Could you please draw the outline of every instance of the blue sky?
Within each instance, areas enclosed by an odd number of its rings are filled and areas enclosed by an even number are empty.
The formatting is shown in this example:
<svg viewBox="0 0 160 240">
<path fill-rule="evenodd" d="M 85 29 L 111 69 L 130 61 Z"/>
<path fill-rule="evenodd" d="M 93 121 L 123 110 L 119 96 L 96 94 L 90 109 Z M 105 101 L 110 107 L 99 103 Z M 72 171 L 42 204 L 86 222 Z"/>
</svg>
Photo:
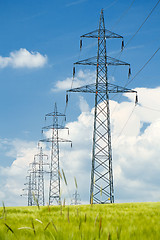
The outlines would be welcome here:
<svg viewBox="0 0 160 240">
<path fill-rule="evenodd" d="M 80 35 L 87 33 L 98 28 L 99 19 L 101 8 L 104 8 L 104 12 L 106 28 L 123 36 L 126 44 L 137 30 L 155 5 L 157 1 L 149 1 L 105 0 L 77 0 L 43 1 L 45 0 L 33 1 L 8 0 L 0 2 L 0 25 L 1 37 L 0 41 L 1 45 L 0 56 L 0 80 L 1 84 L 0 93 L 0 157 L 1 175 L 0 173 L 1 184 L 6 184 L 7 180 L 3 173 L 12 167 L 18 156 L 23 155 L 26 147 L 26 149 L 34 148 L 33 155 L 36 153 L 35 147 L 37 142 L 42 138 L 41 133 L 41 129 L 44 125 L 44 115 L 53 110 L 54 103 L 56 100 L 59 111 L 63 112 L 65 107 L 65 89 L 61 86 L 67 82 L 71 86 L 71 82 L 73 62 L 78 60 L 96 55 L 96 42 L 92 40 L 85 40 L 83 43 L 83 49 L 81 54 L 79 48 L 79 39 Z M 160 33 L 159 29 L 160 23 L 160 5 L 158 5 L 154 12 L 146 22 L 140 31 L 128 45 L 119 59 L 126 61 L 131 64 L 132 72 L 133 77 L 144 64 L 160 46 Z M 144 106 L 158 110 L 154 119 L 148 120 L 148 115 L 154 115 L 156 112 L 146 110 L 143 116 L 139 112 L 141 128 L 139 135 L 144 133 L 144 130 L 160 117 L 159 111 L 160 107 L 158 96 L 155 100 L 153 98 L 157 93 L 159 85 L 160 73 L 159 63 L 160 59 L 160 52 L 158 52 L 152 60 L 140 74 L 135 79 L 128 87 L 140 89 L 139 99 L 146 99 Z M 94 106 L 93 97 L 79 94 L 72 94 L 69 99 L 69 105 L 67 111 L 67 119 L 69 126 L 73 124 L 83 112 L 90 111 Z M 115 69 L 111 69 L 108 73 L 110 81 L 116 84 L 124 86 L 127 81 L 128 68 L 124 67 Z M 77 77 L 84 83 L 94 78 L 94 69 L 83 68 L 77 67 Z M 122 43 L 119 40 L 108 40 L 107 51 L 109 56 L 118 57 Z M 117 191 L 119 201 L 133 201 L 126 192 L 122 197 Z M 21 201 L 17 199 L 17 203 L 10 198 L 8 205 L 24 204 L 25 200 Z M 1 188 L 0 201 L 8 195 Z M 124 123 L 127 119 L 129 110 L 126 110 L 126 117 L 122 122 L 121 129 Z M 146 89 L 152 89 L 144 97 L 143 94 Z M 133 1 L 133 5 L 123 17 L 123 15 Z M 23 151 L 18 150 L 18 144 L 23 147 Z M 86 168 L 89 174 L 90 162 Z M 26 161 L 32 162 L 32 157 Z M 84 202 L 88 198 L 84 196 Z M 62 85 L 57 84 L 62 82 Z M 15 191 L 13 196 L 16 196 Z"/>
</svg>

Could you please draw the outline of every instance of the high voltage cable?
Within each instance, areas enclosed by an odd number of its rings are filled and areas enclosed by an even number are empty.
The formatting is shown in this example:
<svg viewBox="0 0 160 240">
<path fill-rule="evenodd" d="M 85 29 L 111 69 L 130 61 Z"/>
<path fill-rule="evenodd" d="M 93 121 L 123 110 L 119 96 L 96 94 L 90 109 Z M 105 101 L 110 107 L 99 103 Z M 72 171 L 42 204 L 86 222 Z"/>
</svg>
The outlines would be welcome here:
<svg viewBox="0 0 160 240">
<path fill-rule="evenodd" d="M 160 0 L 158 0 L 158 1 L 154 7 L 153 7 L 151 11 L 140 26 L 133 36 L 132 36 L 124 46 L 123 48 L 117 56 L 118 57 L 120 57 L 122 54 L 127 45 L 130 43 L 137 34 L 148 19 L 151 15 L 155 9 L 158 5 L 160 1 Z M 113 72 L 114 75 L 115 71 L 115 69 Z"/>
<path fill-rule="evenodd" d="M 121 135 L 125 128 L 128 123 L 128 122 L 130 119 L 135 109 L 136 105 L 135 105 L 132 111 L 124 125 L 119 134 L 115 141 L 114 140 L 113 147 Z"/>
<path fill-rule="evenodd" d="M 114 142 L 113 145 L 113 147 L 121 135 L 129 121 L 135 109 L 136 105 L 135 105 L 133 109 L 126 122 L 120 132 L 118 136 Z M 160 112 L 160 110 L 151 108 L 152 107 L 148 107 L 144 105 L 139 104 L 141 105 L 138 105 L 143 108 L 145 108 L 153 111 Z"/>
<path fill-rule="evenodd" d="M 133 0 L 129 7 L 127 8 L 119 18 L 112 27 L 111 29 L 113 29 L 118 23 L 119 25 L 119 23 L 123 17 L 127 14 L 130 9 L 135 1 L 136 0 Z"/>
<path fill-rule="evenodd" d="M 137 76 L 145 67 L 152 59 L 160 49 L 160 46 L 149 59 L 142 67 L 135 75 L 131 80 L 126 83 L 125 87 L 129 85 Z"/>
<path fill-rule="evenodd" d="M 160 46 L 149 59 L 142 67 L 135 75 L 124 87 L 128 86 L 128 84 L 130 84 L 137 76 L 145 67 L 152 59 L 160 49 Z M 135 105 L 129 117 L 121 131 L 117 138 L 113 144 L 116 142 L 121 135 L 123 131 L 131 117 L 134 111 L 135 107 Z M 145 108 L 153 111 L 160 112 L 160 110 L 154 109 L 143 105 L 139 105 L 143 108 Z M 113 112 L 114 112 L 117 106 L 118 105 L 116 105 L 112 113 L 112 117 L 113 116 Z M 122 93 L 120 97 L 118 100 L 119 101 L 122 96 Z"/>
<path fill-rule="evenodd" d="M 140 30 L 145 23 L 151 15 L 157 6 L 159 4 L 160 0 L 158 0 L 158 1 L 151 11 L 148 15 L 144 21 L 135 33 L 129 40 L 124 47 L 125 49 L 126 47 L 136 35 Z"/>
<path fill-rule="evenodd" d="M 160 112 L 160 110 L 149 107 L 148 107 L 144 105 L 140 104 L 139 106 L 143 108 L 145 108 L 153 111 Z"/>
<path fill-rule="evenodd" d="M 153 58 L 160 49 L 160 46 L 149 59 L 141 68 L 134 76 L 131 80 L 124 85 L 124 87 L 128 86 L 137 76 L 147 65 Z M 113 116 L 113 112 L 114 113 L 117 106 L 117 105 L 116 105 L 112 113 L 112 117 Z M 120 100 L 122 96 L 122 94 L 121 94 L 118 100 L 117 104 L 118 104 L 118 103 Z"/>
<path fill-rule="evenodd" d="M 160 1 L 160 0 L 158 0 L 158 1 L 154 7 L 153 7 L 151 11 L 145 19 L 144 22 L 143 22 L 135 33 L 129 40 L 125 45 L 123 49 L 123 51 L 125 47 L 126 49 L 126 47 L 132 40 L 137 34 L 148 19 L 151 15 L 158 5 Z M 160 48 L 158 48 L 154 54 L 152 56 L 144 65 L 132 79 L 127 83 L 126 84 L 125 86 L 127 86 L 130 82 L 134 80 L 134 79 L 143 69 L 150 61 L 155 55 L 159 50 Z M 133 4 L 135 0 L 131 3 L 131 4 L 129 8 L 128 7 L 127 12 Z M 67 105 L 66 103 L 64 114 L 65 112 L 66 114 Z M 72 88 L 73 82 L 73 81 L 72 79 L 71 86 Z M 122 52 L 122 50 L 120 54 L 121 56 Z"/>
</svg>

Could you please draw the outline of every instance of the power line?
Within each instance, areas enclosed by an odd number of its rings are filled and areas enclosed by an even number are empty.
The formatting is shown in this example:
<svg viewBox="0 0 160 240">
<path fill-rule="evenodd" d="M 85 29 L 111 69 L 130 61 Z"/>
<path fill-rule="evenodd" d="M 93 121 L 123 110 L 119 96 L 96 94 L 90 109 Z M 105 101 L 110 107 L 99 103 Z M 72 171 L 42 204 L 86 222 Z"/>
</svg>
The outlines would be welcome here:
<svg viewBox="0 0 160 240">
<path fill-rule="evenodd" d="M 81 36 L 81 38 L 94 38 L 98 40 L 98 48 L 97 56 L 82 60 L 74 63 L 73 76 L 75 75 L 75 65 L 87 65 L 96 67 L 96 82 L 92 84 L 87 85 L 80 87 L 67 90 L 67 93 L 74 92 L 93 93 L 95 96 L 94 119 L 92 154 L 91 183 L 90 194 L 90 203 L 114 203 L 113 175 L 112 166 L 111 136 L 110 120 L 109 99 L 109 93 L 118 93 L 123 92 L 132 93 L 136 93 L 136 91 L 112 84 L 108 83 L 107 72 L 108 66 L 129 65 L 128 63 L 119 60 L 108 56 L 107 55 L 106 39 L 111 38 L 124 38 L 117 34 L 105 29 L 105 23 L 104 21 L 103 8 L 100 15 L 99 28 L 93 31 L 88 33 Z"/>
<path fill-rule="evenodd" d="M 146 66 L 152 59 L 160 49 L 160 46 L 149 59 L 142 67 L 135 75 L 131 80 L 126 83 L 125 87 L 129 85 L 137 76 Z"/>
<path fill-rule="evenodd" d="M 129 40 L 126 44 L 123 49 L 126 48 L 126 47 L 136 35 L 140 30 L 145 23 L 151 15 L 155 9 L 158 5 L 160 1 L 160 0 L 158 0 L 158 1 L 151 11 L 145 19 L 144 21 L 135 33 Z M 128 86 L 138 75 L 147 65 L 152 59 L 160 49 L 160 46 L 149 59 L 142 67 L 135 75 L 131 80 L 126 83 L 124 87 Z M 125 14 L 122 14 L 118 21 L 117 21 L 115 25 L 119 23 L 119 22 L 129 10 L 133 4 L 135 0 L 133 0 L 131 4 L 128 8 L 124 13 Z M 73 79 L 71 85 L 71 89 L 72 89 L 74 78 Z M 67 105 L 66 103 L 65 110 L 64 112 L 66 113 Z M 122 96 L 122 93 L 121 95 L 118 101 L 119 101 Z M 115 107 L 114 111 L 113 110 L 112 115 L 115 110 L 116 108 L 116 107 Z M 122 53 L 121 51 L 120 55 Z M 151 109 L 149 110 L 154 110 L 152 109 Z"/>
<path fill-rule="evenodd" d="M 152 59 L 160 49 L 160 46 L 149 59 L 142 67 L 128 83 L 126 83 L 126 85 L 124 87 L 128 86 L 137 76 L 146 66 Z M 135 108 L 135 106 L 131 113 L 127 121 L 122 129 L 115 142 L 113 143 L 115 143 L 120 136 L 127 124 L 132 115 Z M 160 110 L 155 109 L 142 105 L 144 106 L 140 105 L 142 107 L 153 111 L 160 112 Z M 113 113 L 115 110 L 117 106 L 118 105 L 116 105 L 113 112 L 112 113 L 112 117 L 113 115 Z M 118 100 L 118 103 L 119 101 L 122 96 L 122 93 L 120 97 Z"/>
<path fill-rule="evenodd" d="M 156 109 L 143 105 L 140 104 L 139 106 L 143 108 L 145 108 L 152 111 L 160 112 L 160 110 Z"/>
<path fill-rule="evenodd" d="M 113 145 L 115 145 L 115 144 L 121 135 L 129 121 L 135 109 L 136 105 L 135 105 L 127 120 L 124 125 L 119 134 L 115 141 L 114 140 Z"/>
<path fill-rule="evenodd" d="M 128 12 L 132 6 L 135 1 L 136 0 L 133 0 L 129 7 L 127 8 L 119 18 L 112 27 L 112 30 L 116 25 L 120 24 L 119 23 L 122 19 Z"/>
<path fill-rule="evenodd" d="M 151 11 L 145 19 L 138 29 L 135 33 L 124 46 L 121 50 L 121 52 L 116 56 L 120 58 L 121 54 L 122 56 L 123 51 L 132 40 L 137 34 L 148 19 L 151 15 L 155 9 L 158 5 L 160 1 L 160 0 L 158 0 L 158 1 Z M 114 74 L 116 70 L 115 68 L 112 75 L 114 75 Z"/>
<path fill-rule="evenodd" d="M 128 123 L 135 109 L 136 105 L 135 105 L 133 109 L 126 122 L 120 132 L 118 136 L 114 142 L 113 145 L 115 145 L 115 144 L 121 135 Z M 145 106 L 146 105 L 137 104 L 141 107 L 152 111 L 160 112 L 160 110 Z"/>
<path fill-rule="evenodd" d="M 133 78 L 124 85 L 124 87 L 127 87 L 138 75 L 147 65 L 153 58 L 160 49 L 160 46 L 153 54 L 149 59 L 141 68 L 134 76 Z M 114 114 L 116 107 L 117 109 L 117 105 L 120 100 L 122 96 L 122 94 L 121 94 L 115 107 L 112 113 L 112 117 L 113 116 L 113 112 Z"/>
<path fill-rule="evenodd" d="M 126 48 L 126 47 L 136 35 L 140 30 L 145 23 L 151 15 L 158 5 L 160 1 L 160 0 L 158 0 L 158 1 L 151 11 L 145 19 L 144 22 L 143 22 L 135 33 L 129 40 L 126 44 L 123 49 Z"/>
</svg>

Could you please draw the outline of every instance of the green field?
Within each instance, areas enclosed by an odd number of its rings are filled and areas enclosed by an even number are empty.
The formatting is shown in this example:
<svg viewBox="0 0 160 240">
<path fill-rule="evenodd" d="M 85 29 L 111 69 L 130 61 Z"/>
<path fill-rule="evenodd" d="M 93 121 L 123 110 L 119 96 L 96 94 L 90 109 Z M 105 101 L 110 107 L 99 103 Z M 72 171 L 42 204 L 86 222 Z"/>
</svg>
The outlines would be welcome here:
<svg viewBox="0 0 160 240">
<path fill-rule="evenodd" d="M 104 239 L 111 240 L 117 239 L 128 240 L 132 239 L 141 240 L 149 239 L 160 240 L 160 203 L 129 203 L 125 204 L 90 205 L 70 206 L 56 206 L 48 207 L 48 206 L 37 208 L 39 207 L 0 207 L 0 216 L 2 216 L 0 220 L 0 239 L 21 239 L 25 240 L 30 239 L 58 239 L 62 240 L 73 239 L 84 239 L 89 240 Z"/>
</svg>

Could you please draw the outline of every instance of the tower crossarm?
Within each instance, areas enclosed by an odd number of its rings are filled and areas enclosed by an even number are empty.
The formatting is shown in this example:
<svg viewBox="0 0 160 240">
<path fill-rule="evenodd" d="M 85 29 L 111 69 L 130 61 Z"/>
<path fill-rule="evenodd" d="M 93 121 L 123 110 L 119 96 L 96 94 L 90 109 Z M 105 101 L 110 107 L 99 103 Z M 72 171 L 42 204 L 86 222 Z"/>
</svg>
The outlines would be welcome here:
<svg viewBox="0 0 160 240">
<path fill-rule="evenodd" d="M 49 113 L 44 116 L 50 116 L 55 117 L 53 116 L 60 117 L 65 117 L 65 115 L 61 113 L 55 111 L 50 113 Z"/>
<path fill-rule="evenodd" d="M 67 90 L 67 94 L 69 92 L 76 92 L 93 93 L 97 94 L 100 93 L 106 93 L 106 84 L 104 83 L 99 83 L 98 88 L 97 90 L 96 84 L 91 84 L 80 87 Z M 123 87 L 116 85 L 108 83 L 108 93 L 130 93 L 128 92 L 132 93 L 136 93 L 137 95 L 137 91 Z"/>
<path fill-rule="evenodd" d="M 130 66 L 130 64 L 120 60 L 114 58 L 109 56 L 106 56 L 106 60 L 105 61 L 104 57 L 99 57 L 99 61 L 98 64 L 110 66 L 110 65 L 114 66 L 121 65 L 126 65 Z M 74 65 L 90 65 L 97 66 L 97 57 L 95 57 L 97 56 L 93 57 L 79 61 L 75 62 Z"/>
<path fill-rule="evenodd" d="M 95 30 L 86 34 L 82 35 L 81 38 L 98 38 L 99 34 L 99 31 L 102 35 L 105 31 L 105 37 L 106 39 L 113 38 L 123 38 L 121 35 L 117 34 L 106 29 L 100 29 L 100 30 L 98 29 L 96 30 Z"/>
<path fill-rule="evenodd" d="M 52 124 L 53 125 L 46 126 L 42 128 L 43 130 L 48 129 L 67 129 L 68 130 L 70 128 L 60 125 L 55 126 Z"/>
<path fill-rule="evenodd" d="M 39 156 L 46 157 L 48 160 L 48 155 L 46 154 L 42 154 L 44 153 L 40 154 L 42 155 L 38 154 L 33 155 L 36 157 L 41 157 Z M 38 162 L 38 164 L 39 164 L 39 163 Z"/>
<path fill-rule="evenodd" d="M 40 140 L 40 142 L 52 142 L 56 141 L 52 138 L 48 138 Z M 59 140 L 57 141 L 62 143 L 63 142 L 67 142 L 72 143 L 72 141 L 71 140 L 63 139 L 59 137 L 58 139 Z"/>
</svg>

